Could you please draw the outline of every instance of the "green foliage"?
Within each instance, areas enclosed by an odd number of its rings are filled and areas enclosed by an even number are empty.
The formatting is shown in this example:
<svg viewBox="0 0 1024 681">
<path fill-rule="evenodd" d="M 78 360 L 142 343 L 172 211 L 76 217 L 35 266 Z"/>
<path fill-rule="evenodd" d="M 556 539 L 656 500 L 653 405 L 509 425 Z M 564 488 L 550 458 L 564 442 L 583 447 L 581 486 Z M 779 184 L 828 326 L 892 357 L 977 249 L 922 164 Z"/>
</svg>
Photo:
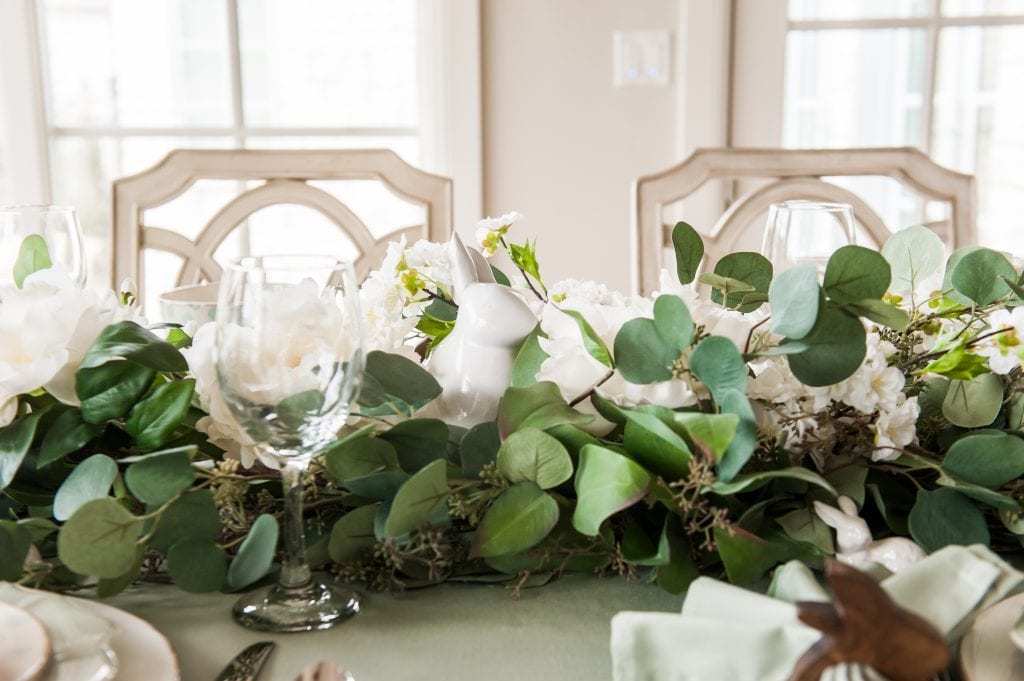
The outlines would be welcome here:
<svg viewBox="0 0 1024 681">
<path fill-rule="evenodd" d="M 1007 280 L 1015 281 L 1017 274 L 1011 263 L 1000 253 L 984 248 L 978 248 L 963 255 L 951 270 L 950 282 L 955 290 L 979 306 L 987 305 L 1011 293 Z"/>
<path fill-rule="evenodd" d="M 99 367 L 115 360 L 129 360 L 140 366 L 159 371 L 170 372 L 185 372 L 188 368 L 186 361 L 178 350 L 146 329 L 131 321 L 125 321 L 110 325 L 103 330 L 88 350 L 80 366 L 85 369 Z"/>
<path fill-rule="evenodd" d="M 0 491 L 8 487 L 13 481 L 32 443 L 41 414 L 35 411 L 34 413 L 22 416 L 9 425 L 0 430 Z"/>
<path fill-rule="evenodd" d="M 726 287 L 714 286 L 711 295 L 713 301 L 745 313 L 751 312 L 761 306 L 764 299 L 748 302 L 744 293 L 751 291 L 767 295 L 773 276 L 773 266 L 762 254 L 750 252 L 739 252 L 726 255 L 716 263 L 714 274 L 732 281 L 742 282 L 751 288 L 744 290 L 734 289 L 727 292 Z"/>
<path fill-rule="evenodd" d="M 536 375 L 539 371 L 542 363 L 548 356 L 541 347 L 538 338 L 543 336 L 539 323 L 523 342 L 517 354 L 512 367 L 510 379 L 510 385 L 517 388 L 526 387 L 536 383 Z"/>
<path fill-rule="evenodd" d="M 115 360 L 93 368 L 80 368 L 76 374 L 76 391 L 81 403 L 81 412 L 84 422 L 98 424 L 125 416 L 148 390 L 156 374 L 154 370 L 145 367 L 128 360 Z"/>
<path fill-rule="evenodd" d="M 189 379 L 165 384 L 158 387 L 149 395 L 134 406 L 125 422 L 125 429 L 135 440 L 139 449 L 143 451 L 152 451 L 167 443 L 181 424 L 189 409 L 194 392 L 195 380 Z"/>
<path fill-rule="evenodd" d="M 329 555 L 332 560 L 340 564 L 359 559 L 371 553 L 376 541 L 374 526 L 377 509 L 376 505 L 360 506 L 351 511 L 338 520 L 332 528 L 328 546 Z"/>
<path fill-rule="evenodd" d="M 372 416 L 395 415 L 410 416 L 418 409 L 424 406 L 440 394 L 441 388 L 434 377 L 421 366 L 406 357 L 373 350 L 367 355 L 362 387 L 358 400 L 365 414 Z"/>
<path fill-rule="evenodd" d="M 947 451 L 942 464 L 943 470 L 950 476 L 960 481 L 971 483 L 991 489 L 997 489 L 1010 482 L 1024 476 L 1024 440 L 1017 436 L 1000 431 L 986 431 L 968 435 L 956 441 Z"/>
<path fill-rule="evenodd" d="M 149 454 L 139 458 L 128 466 L 124 476 L 126 484 L 134 496 L 145 503 L 154 506 L 161 506 L 179 493 L 189 488 L 195 478 L 191 462 L 196 450 L 192 445 Z"/>
<path fill-rule="evenodd" d="M 446 475 L 446 461 L 437 459 L 404 482 L 395 495 L 383 527 L 385 536 L 393 538 L 402 536 L 422 525 L 430 523 L 441 513 L 445 511 L 449 492 Z"/>
<path fill-rule="evenodd" d="M 883 246 L 881 253 L 891 267 L 892 284 L 900 290 L 912 291 L 916 289 L 919 283 L 941 269 L 945 255 L 945 248 L 940 238 L 931 230 L 922 226 L 912 226 L 895 233 Z"/>
<path fill-rule="evenodd" d="M 540 382 L 524 388 L 511 388 L 507 390 L 499 405 L 497 419 L 499 431 L 504 438 L 518 429 L 530 427 L 543 430 L 562 424 L 587 425 L 593 421 L 593 416 L 583 414 L 569 407 L 555 384 L 550 382 Z"/>
<path fill-rule="evenodd" d="M 102 430 L 102 426 L 84 421 L 80 409 L 67 409 L 59 415 L 46 431 L 40 447 L 38 466 L 44 466 L 62 458 L 80 449 L 94 439 Z"/>
<path fill-rule="evenodd" d="M 686 475 L 692 455 L 689 447 L 684 438 L 654 414 L 627 409 L 624 413 L 627 418 L 622 443 L 632 458 L 650 471 L 667 480 L 678 480 Z"/>
<path fill-rule="evenodd" d="M 988 545 L 990 540 L 989 531 L 982 512 L 966 497 L 953 488 L 941 488 L 934 490 L 919 490 L 914 506 L 909 515 L 909 530 L 914 540 L 929 552 L 933 552 L 950 544 L 979 544 Z"/>
<path fill-rule="evenodd" d="M 806 265 L 796 267 L 781 273 L 774 280 L 769 289 L 769 302 L 772 312 L 772 321 L 771 328 L 774 333 L 794 339 L 802 338 L 810 332 L 817 320 L 822 298 L 815 268 Z"/>
<path fill-rule="evenodd" d="M 539 268 L 539 264 L 536 255 L 536 239 L 532 243 L 528 240 L 521 245 L 509 244 L 509 254 L 514 264 L 526 274 L 533 278 L 543 289 L 544 285 L 541 279 Z"/>
<path fill-rule="evenodd" d="M 554 499 L 532 481 L 522 481 L 505 490 L 488 509 L 479 526 L 471 550 L 471 555 L 485 558 L 522 552 L 534 546 L 546 537 L 555 526 L 559 518 L 559 508 Z"/>
<path fill-rule="evenodd" d="M 662 295 L 654 302 L 654 319 L 639 318 L 626 321 L 616 336 L 614 345 L 618 371 L 631 383 L 647 384 L 670 379 L 674 375 L 676 364 L 683 352 L 689 348 L 695 327 L 685 303 L 678 296 Z"/>
<path fill-rule="evenodd" d="M 30 535 L 26 529 L 11 521 L 0 520 L 0 581 L 17 581 L 23 575 L 23 565 L 32 543 Z"/>
<path fill-rule="evenodd" d="M 645 496 L 651 483 L 651 475 L 637 463 L 617 452 L 599 445 L 587 445 L 580 451 L 580 462 L 575 481 L 577 503 L 572 519 L 573 526 L 584 535 L 593 536 L 597 535 L 604 520 L 616 513 L 633 505 Z"/>
<path fill-rule="evenodd" d="M 26 278 L 34 272 L 52 267 L 52 263 L 45 240 L 40 235 L 32 234 L 25 237 L 20 247 L 13 269 L 14 280 L 17 287 L 21 288 Z"/>
<path fill-rule="evenodd" d="M 143 523 L 114 499 L 106 497 L 90 501 L 78 508 L 62 527 L 58 540 L 58 555 L 66 567 L 79 574 L 107 578 L 119 577 L 131 568 L 136 558 L 136 543 L 141 534 Z"/>
<path fill-rule="evenodd" d="M 795 376 L 806 385 L 817 387 L 835 384 L 849 377 L 859 368 L 866 354 L 866 334 L 862 323 L 858 318 L 836 307 L 827 306 L 820 312 L 818 321 L 813 330 L 801 339 L 810 346 L 806 351 L 788 356 L 789 365 Z"/>
<path fill-rule="evenodd" d="M 861 246 L 850 245 L 842 247 L 833 253 L 828 262 L 825 273 L 823 287 L 829 298 L 837 303 L 856 303 L 863 300 L 878 300 L 887 292 L 891 278 L 890 265 L 882 255 L 875 251 Z"/>
<path fill-rule="evenodd" d="M 692 282 L 697 275 L 704 252 L 704 246 L 701 237 L 693 227 L 684 222 L 677 222 L 672 231 L 672 241 L 675 253 L 678 282 L 685 285 Z"/>
<path fill-rule="evenodd" d="M 496 459 L 499 472 L 512 483 L 528 481 L 535 483 L 542 489 L 554 488 L 572 477 L 573 469 L 572 461 L 565 447 L 555 438 L 536 428 L 521 428 L 509 436 L 501 445 Z"/>
<path fill-rule="evenodd" d="M 167 571 L 177 586 L 186 591 L 199 593 L 219 590 L 224 584 L 228 570 L 226 553 L 212 541 L 206 539 L 188 538 L 175 544 L 167 553 Z"/>
<path fill-rule="evenodd" d="M 227 571 L 226 584 L 229 590 L 237 591 L 259 580 L 271 571 L 278 540 L 279 530 L 277 521 L 272 515 L 263 514 L 256 518 Z"/>
<path fill-rule="evenodd" d="M 448 425 L 438 419 L 423 419 L 410 419 L 399 423 L 380 436 L 387 442 L 393 446 L 402 469 L 410 473 L 418 471 L 439 458 L 444 458 L 449 437 Z"/>
<path fill-rule="evenodd" d="M 563 312 L 572 318 L 577 324 L 580 330 L 585 348 L 592 357 L 602 364 L 610 368 L 614 366 L 610 352 L 604 342 L 581 313 L 573 310 L 563 310 Z"/>
<path fill-rule="evenodd" d="M 966 381 L 958 380 L 951 381 L 949 388 L 942 403 L 942 412 L 945 418 L 955 425 L 967 428 L 985 427 L 991 424 L 998 415 L 1003 403 L 1003 385 L 997 376 L 987 373 Z"/>
<path fill-rule="evenodd" d="M 113 459 L 103 454 L 95 454 L 82 461 L 63 482 L 55 495 L 53 503 L 53 517 L 62 522 L 72 517 L 79 508 L 90 501 L 103 498 L 107 496 L 118 474 L 117 466 Z"/>
</svg>

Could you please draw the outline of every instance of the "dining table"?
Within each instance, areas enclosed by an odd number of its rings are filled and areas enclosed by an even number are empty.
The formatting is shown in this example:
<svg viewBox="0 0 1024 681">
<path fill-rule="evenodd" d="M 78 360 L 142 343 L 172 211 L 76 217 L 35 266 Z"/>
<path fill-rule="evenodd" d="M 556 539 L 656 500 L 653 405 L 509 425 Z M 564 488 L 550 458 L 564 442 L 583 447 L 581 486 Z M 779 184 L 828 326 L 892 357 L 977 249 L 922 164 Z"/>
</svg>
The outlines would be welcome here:
<svg viewBox="0 0 1024 681">
<path fill-rule="evenodd" d="M 232 621 L 231 608 L 238 594 L 189 594 L 172 585 L 146 584 L 133 586 L 106 602 L 147 620 L 168 639 L 178 657 L 182 681 L 212 681 L 237 653 L 254 642 L 270 640 L 278 644 L 257 681 L 293 681 L 305 666 L 320 659 L 337 662 L 353 674 L 356 681 L 479 681 L 532 681 L 611 680 L 612 672 L 609 642 L 611 617 L 622 610 L 679 612 L 683 598 L 644 581 L 617 576 L 563 575 L 542 587 L 517 590 L 498 584 L 448 583 L 393 593 L 360 591 L 363 611 L 350 620 L 327 631 L 275 634 L 245 629 Z"/>
</svg>

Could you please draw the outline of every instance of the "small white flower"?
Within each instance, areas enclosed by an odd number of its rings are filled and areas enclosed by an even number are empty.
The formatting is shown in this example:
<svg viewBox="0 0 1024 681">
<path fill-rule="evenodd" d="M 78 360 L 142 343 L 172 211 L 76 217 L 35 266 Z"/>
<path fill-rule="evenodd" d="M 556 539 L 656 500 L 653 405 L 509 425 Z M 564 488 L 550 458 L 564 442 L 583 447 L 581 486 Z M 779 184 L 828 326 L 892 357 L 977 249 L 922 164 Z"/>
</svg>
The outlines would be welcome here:
<svg viewBox="0 0 1024 681">
<path fill-rule="evenodd" d="M 973 349 L 976 353 L 988 359 L 989 366 L 994 373 L 1004 375 L 1021 366 L 1024 356 L 1024 308 L 1018 307 L 1012 310 L 1002 309 L 994 310 L 987 320 L 991 332 L 1002 328 L 1003 332 L 985 339 Z"/>
<path fill-rule="evenodd" d="M 916 396 L 907 399 L 890 411 L 881 411 L 874 425 L 876 449 L 872 453 L 872 461 L 888 461 L 896 459 L 900 456 L 902 448 L 912 443 L 916 437 L 916 423 L 921 411 Z"/>
<path fill-rule="evenodd" d="M 516 210 L 494 218 L 488 217 L 477 221 L 475 236 L 482 253 L 486 258 L 494 255 L 502 239 L 512 225 L 524 218 Z"/>
</svg>

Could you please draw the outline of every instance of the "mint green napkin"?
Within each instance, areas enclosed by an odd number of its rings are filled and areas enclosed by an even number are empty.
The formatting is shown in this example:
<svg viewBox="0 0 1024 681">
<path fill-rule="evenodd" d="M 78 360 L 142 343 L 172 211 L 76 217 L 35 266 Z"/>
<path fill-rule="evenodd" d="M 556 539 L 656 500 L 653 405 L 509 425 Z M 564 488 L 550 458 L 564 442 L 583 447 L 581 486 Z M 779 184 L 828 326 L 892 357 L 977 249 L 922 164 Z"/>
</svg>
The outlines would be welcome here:
<svg viewBox="0 0 1024 681">
<path fill-rule="evenodd" d="M 799 622 L 793 602 L 803 600 L 822 601 L 830 598 L 809 569 L 797 561 L 778 568 L 767 596 L 709 578 L 699 578 L 690 586 L 680 614 L 624 612 L 613 617 L 611 642 L 614 676 L 617 681 L 786 681 L 799 657 L 818 639 L 821 633 Z M 931 555 L 914 565 L 881 581 L 882 586 L 897 603 L 929 620 L 953 644 L 966 632 L 977 613 L 1024 587 L 1024 576 L 984 546 L 950 546 Z M 885 681 L 874 670 L 843 665 L 830 669 L 823 678 L 827 681 Z"/>
</svg>

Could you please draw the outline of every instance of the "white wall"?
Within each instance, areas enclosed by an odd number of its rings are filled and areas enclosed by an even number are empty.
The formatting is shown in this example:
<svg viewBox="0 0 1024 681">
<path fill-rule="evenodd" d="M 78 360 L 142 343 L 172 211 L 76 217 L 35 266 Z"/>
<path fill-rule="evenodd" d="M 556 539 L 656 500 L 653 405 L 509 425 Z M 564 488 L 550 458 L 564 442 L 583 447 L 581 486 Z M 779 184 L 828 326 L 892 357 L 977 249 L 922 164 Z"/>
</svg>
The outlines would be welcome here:
<svg viewBox="0 0 1024 681">
<path fill-rule="evenodd" d="M 676 0 L 482 0 L 482 52 L 484 164 L 484 210 L 490 216 L 517 209 L 528 218 L 515 229 L 514 240 L 536 237 L 543 276 L 548 283 L 567 277 L 598 280 L 620 291 L 630 290 L 630 183 L 638 176 L 659 170 L 678 161 L 675 116 L 677 97 L 675 87 L 613 87 L 612 36 L 616 30 L 671 29 L 675 41 L 679 17 Z"/>
</svg>

